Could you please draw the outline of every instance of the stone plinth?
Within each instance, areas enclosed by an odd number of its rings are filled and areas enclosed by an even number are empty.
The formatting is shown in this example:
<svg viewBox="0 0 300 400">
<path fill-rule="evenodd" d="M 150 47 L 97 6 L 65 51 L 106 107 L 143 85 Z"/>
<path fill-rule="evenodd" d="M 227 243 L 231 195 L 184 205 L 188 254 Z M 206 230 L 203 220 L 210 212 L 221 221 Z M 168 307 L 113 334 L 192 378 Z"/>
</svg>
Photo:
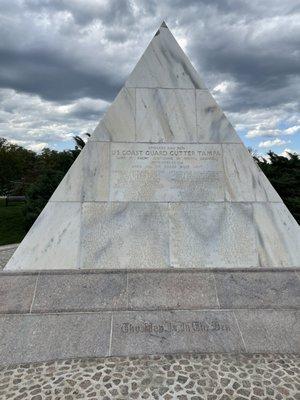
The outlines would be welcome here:
<svg viewBox="0 0 300 400">
<path fill-rule="evenodd" d="M 0 365 L 80 357 L 189 353 L 300 353 L 299 305 L 300 301 L 300 281 L 296 270 L 245 271 L 241 270 L 226 272 L 221 270 L 191 271 L 145 272 L 141 271 L 101 272 L 95 271 L 15 274 L 1 273 L 0 278 Z"/>
</svg>

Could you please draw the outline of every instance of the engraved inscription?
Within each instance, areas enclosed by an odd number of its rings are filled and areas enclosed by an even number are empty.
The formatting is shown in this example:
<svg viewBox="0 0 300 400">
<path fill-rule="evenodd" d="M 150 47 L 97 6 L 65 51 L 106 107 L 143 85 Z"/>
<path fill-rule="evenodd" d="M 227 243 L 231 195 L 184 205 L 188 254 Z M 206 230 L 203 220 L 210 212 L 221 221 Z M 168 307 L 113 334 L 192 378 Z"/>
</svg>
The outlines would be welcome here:
<svg viewBox="0 0 300 400">
<path fill-rule="evenodd" d="M 150 333 L 184 333 L 188 332 L 195 333 L 201 333 L 217 331 L 230 331 L 230 328 L 228 324 L 222 323 L 216 320 L 213 320 L 209 322 L 198 321 L 184 322 L 176 321 L 178 322 L 166 322 L 161 324 L 145 323 L 147 322 L 137 324 L 127 323 L 123 323 L 120 329 L 122 333 L 127 334 Z"/>
<path fill-rule="evenodd" d="M 111 143 L 111 176 L 110 199 L 114 201 L 203 201 L 209 200 L 224 201 L 222 151 L 220 145 L 194 144 L 177 145 L 171 144 L 122 143 Z"/>
</svg>

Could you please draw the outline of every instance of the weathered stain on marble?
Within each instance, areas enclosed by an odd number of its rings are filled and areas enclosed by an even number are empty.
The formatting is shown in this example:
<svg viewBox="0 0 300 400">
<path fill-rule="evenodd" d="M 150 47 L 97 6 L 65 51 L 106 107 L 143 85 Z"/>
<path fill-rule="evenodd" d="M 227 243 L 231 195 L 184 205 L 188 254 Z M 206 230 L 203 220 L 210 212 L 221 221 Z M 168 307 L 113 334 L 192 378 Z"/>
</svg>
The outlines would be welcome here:
<svg viewBox="0 0 300 400">
<path fill-rule="evenodd" d="M 135 106 L 136 108 L 135 92 L 135 88 L 127 88 L 123 87 L 111 105 L 106 112 L 103 118 L 102 118 L 94 131 L 90 141 L 135 141 Z"/>
<path fill-rule="evenodd" d="M 180 203 L 176 204 L 170 204 L 170 260 L 172 266 L 181 267 L 201 268 L 205 267 L 230 268 L 256 267 L 258 264 L 255 240 L 255 232 L 253 224 L 253 214 L 251 205 L 243 203 Z"/>
<path fill-rule="evenodd" d="M 195 91 L 192 89 L 159 89 L 161 88 L 151 89 L 136 89 L 136 140 L 142 142 L 197 142 L 196 127 L 195 96 Z"/>
<path fill-rule="evenodd" d="M 81 203 L 77 202 L 49 202 L 44 209 L 28 233 L 25 240 L 23 240 L 6 266 L 4 270 L 24 270 L 47 269 L 72 269 L 78 267 L 79 237 L 81 221 Z"/>
<path fill-rule="evenodd" d="M 263 201 L 282 202 L 282 200 L 263 173 L 257 165 L 243 144 L 222 144 L 224 164 L 224 175 L 226 180 L 225 187 L 225 193 L 227 201 Z"/>
<path fill-rule="evenodd" d="M 206 89 L 193 66 L 176 41 L 168 28 L 161 27 L 158 35 L 154 37 L 129 77 L 125 84 L 126 87 L 147 87 L 151 88 L 155 87 L 166 88 L 193 88 Z"/>
<path fill-rule="evenodd" d="M 83 203 L 81 238 L 81 268 L 104 268 L 108 269 L 123 268 L 164 268 L 169 265 L 168 242 L 168 223 L 167 204 L 143 203 Z"/>
<path fill-rule="evenodd" d="M 299 267 L 300 263 L 300 227 L 287 208 L 283 203 L 253 203 L 254 215 L 254 225 L 256 230 L 258 255 L 259 259 L 259 266 L 266 267 Z"/>
<path fill-rule="evenodd" d="M 234 143 L 241 143 L 241 140 L 219 106 L 217 104 L 211 94 L 206 90 L 196 90 L 196 104 L 197 126 L 197 141 L 205 143 L 227 143 L 225 142 Z"/>
</svg>

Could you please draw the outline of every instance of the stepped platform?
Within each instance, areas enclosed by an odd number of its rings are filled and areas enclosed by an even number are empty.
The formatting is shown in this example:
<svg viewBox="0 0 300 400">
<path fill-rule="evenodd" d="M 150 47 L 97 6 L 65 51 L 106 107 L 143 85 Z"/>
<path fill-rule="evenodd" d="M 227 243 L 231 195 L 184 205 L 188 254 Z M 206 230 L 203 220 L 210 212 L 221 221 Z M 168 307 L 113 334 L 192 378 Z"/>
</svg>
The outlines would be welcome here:
<svg viewBox="0 0 300 400">
<path fill-rule="evenodd" d="M 300 320 L 299 316 L 300 294 L 300 277 L 298 269 L 277 270 L 215 270 L 121 271 L 86 270 L 82 271 L 0 272 L 0 365 L 11 365 L 19 363 L 38 362 L 75 358 L 198 353 L 228 353 L 232 354 L 277 353 L 285 354 L 300 353 Z"/>
</svg>

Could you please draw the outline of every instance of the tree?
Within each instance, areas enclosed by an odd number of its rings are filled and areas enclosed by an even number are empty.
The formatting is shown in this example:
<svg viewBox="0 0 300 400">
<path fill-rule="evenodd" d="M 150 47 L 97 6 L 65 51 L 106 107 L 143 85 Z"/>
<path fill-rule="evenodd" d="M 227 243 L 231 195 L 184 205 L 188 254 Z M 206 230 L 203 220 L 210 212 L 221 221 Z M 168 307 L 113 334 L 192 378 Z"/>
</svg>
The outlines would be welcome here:
<svg viewBox="0 0 300 400">
<path fill-rule="evenodd" d="M 17 195 L 24 194 L 25 187 L 35 179 L 34 172 L 34 167 L 37 156 L 34 152 L 17 145 L 10 143 L 4 138 L 0 138 L 0 195 L 15 194 Z"/>
<path fill-rule="evenodd" d="M 73 138 L 76 144 L 75 145 L 75 149 L 78 150 L 82 150 L 84 147 L 86 143 L 80 136 L 76 135 L 77 136 L 73 136 Z M 85 133 L 86 136 L 90 137 L 92 135 L 89 133 Z"/>
<path fill-rule="evenodd" d="M 26 230 L 29 229 L 44 207 L 68 170 L 74 162 L 80 151 L 78 150 L 70 150 L 59 152 L 46 148 L 37 157 L 35 168 L 39 172 L 36 179 L 27 189 L 25 193 L 26 197 L 26 204 L 24 208 Z"/>
<path fill-rule="evenodd" d="M 269 159 L 254 157 L 256 161 L 276 190 L 299 224 L 300 222 L 300 158 L 298 154 L 288 153 L 288 157 L 281 156 L 271 151 L 268 152 Z"/>
</svg>

